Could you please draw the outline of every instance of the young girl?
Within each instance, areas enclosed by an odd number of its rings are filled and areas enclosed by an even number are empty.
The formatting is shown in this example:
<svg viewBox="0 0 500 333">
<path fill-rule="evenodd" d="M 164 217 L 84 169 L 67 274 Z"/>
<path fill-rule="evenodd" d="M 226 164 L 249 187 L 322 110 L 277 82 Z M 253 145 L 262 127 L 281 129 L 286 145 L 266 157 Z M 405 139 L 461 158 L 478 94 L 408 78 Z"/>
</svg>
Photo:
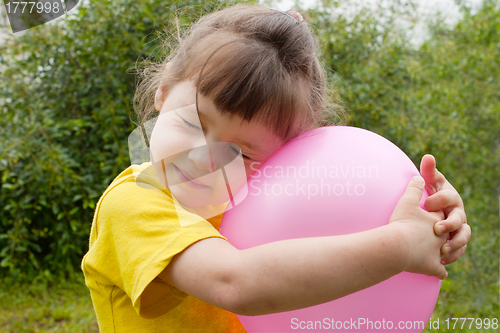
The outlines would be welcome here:
<svg viewBox="0 0 500 333">
<path fill-rule="evenodd" d="M 131 166 L 118 175 L 99 200 L 92 225 L 89 250 L 81 264 L 91 294 L 101 332 L 245 332 L 235 314 L 258 315 L 293 310 L 330 301 L 373 285 L 403 271 L 425 274 L 444 279 L 447 275 L 444 265 L 454 262 L 462 255 L 470 236 L 462 201 L 456 191 L 435 168 L 434 158 L 428 154 L 422 159 L 421 170 L 430 197 L 425 201 L 426 212 L 418 207 L 424 188 L 422 177 L 414 177 L 394 210 L 388 225 L 364 232 L 347 235 L 286 240 L 237 251 L 218 231 L 223 210 L 231 199 L 231 188 L 222 169 L 232 161 L 239 161 L 235 168 L 238 179 L 251 177 L 254 162 L 262 163 L 284 144 L 301 133 L 318 125 L 325 103 L 325 82 L 320 64 L 316 56 L 317 41 L 299 14 L 291 11 L 284 13 L 258 6 L 238 5 L 202 17 L 194 26 L 173 57 L 158 70 L 151 69 L 152 79 L 143 81 L 138 91 L 139 111 L 143 124 L 159 110 L 159 116 L 149 137 L 152 162 Z"/>
</svg>

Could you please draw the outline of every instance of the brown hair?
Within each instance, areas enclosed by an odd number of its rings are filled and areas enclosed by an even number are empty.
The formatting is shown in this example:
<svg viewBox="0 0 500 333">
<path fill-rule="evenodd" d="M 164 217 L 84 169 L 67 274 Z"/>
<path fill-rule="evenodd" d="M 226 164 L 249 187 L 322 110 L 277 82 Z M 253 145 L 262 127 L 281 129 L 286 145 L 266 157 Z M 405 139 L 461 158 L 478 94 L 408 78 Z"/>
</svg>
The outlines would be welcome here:
<svg viewBox="0 0 500 333">
<path fill-rule="evenodd" d="M 238 4 L 203 16 L 184 33 L 185 38 L 181 38 L 178 30 L 179 47 L 171 49 L 169 56 L 162 63 L 155 63 L 144 68 L 140 73 L 143 79 L 138 85 L 134 98 L 134 106 L 141 124 L 157 114 L 154 105 L 154 97 L 159 85 L 166 85 L 164 96 L 168 95 L 169 89 L 181 81 L 192 80 L 197 84 L 197 92 L 209 98 L 223 115 L 237 115 L 248 121 L 254 119 L 264 124 L 286 141 L 307 130 L 323 125 L 327 116 L 341 120 L 344 113 L 336 101 L 326 101 L 327 91 L 322 66 L 317 56 L 319 43 L 305 21 L 300 21 L 286 14 L 264 7 Z M 165 73 L 165 65 L 169 60 L 173 66 Z"/>
</svg>

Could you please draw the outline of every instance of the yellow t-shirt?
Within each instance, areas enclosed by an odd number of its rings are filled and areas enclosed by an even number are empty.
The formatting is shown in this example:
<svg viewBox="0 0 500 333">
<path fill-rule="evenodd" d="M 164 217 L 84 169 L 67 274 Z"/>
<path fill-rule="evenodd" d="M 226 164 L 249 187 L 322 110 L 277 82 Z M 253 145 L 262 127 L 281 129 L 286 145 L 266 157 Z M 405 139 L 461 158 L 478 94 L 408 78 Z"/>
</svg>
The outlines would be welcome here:
<svg viewBox="0 0 500 333">
<path fill-rule="evenodd" d="M 225 239 L 218 231 L 223 214 L 200 222 L 200 217 L 184 210 L 182 218 L 198 222 L 180 226 L 173 198 L 167 189 L 163 189 L 155 175 L 150 163 L 144 163 L 140 166 L 132 165 L 116 177 L 100 198 L 96 207 L 91 230 L 89 252 L 83 257 L 82 266 L 86 284 L 89 288 L 101 333 L 115 332 L 119 333 L 126 332 L 136 333 L 147 332 L 231 332 L 244 333 L 245 331 L 235 314 L 224 310 L 202 301 L 179 290 L 157 278 L 174 256 L 195 242 L 210 237 L 219 237 Z M 137 177 L 145 182 L 140 186 L 136 182 Z M 141 304 L 141 299 L 148 300 L 147 304 Z"/>
</svg>

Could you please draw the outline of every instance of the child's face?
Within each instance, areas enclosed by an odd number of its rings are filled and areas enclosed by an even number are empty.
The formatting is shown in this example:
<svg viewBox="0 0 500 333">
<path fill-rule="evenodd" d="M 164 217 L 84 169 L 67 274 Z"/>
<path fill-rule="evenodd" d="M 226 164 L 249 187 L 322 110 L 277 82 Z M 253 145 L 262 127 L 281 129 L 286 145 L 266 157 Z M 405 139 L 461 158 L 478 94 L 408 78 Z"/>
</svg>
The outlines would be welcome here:
<svg viewBox="0 0 500 333">
<path fill-rule="evenodd" d="M 196 109 L 196 90 L 192 81 L 183 81 L 172 88 L 165 100 L 155 105 L 161 109 L 150 139 L 150 154 L 155 172 L 161 182 L 165 184 L 180 203 L 191 207 L 221 204 L 230 200 L 226 184 L 226 179 L 231 186 L 232 194 L 236 193 L 235 189 L 240 188 L 258 167 L 284 144 L 283 140 L 262 124 L 244 121 L 238 116 L 228 117 L 222 116 L 210 99 L 199 94 L 198 99 L 199 118 Z M 237 153 L 240 147 L 243 158 Z"/>
</svg>

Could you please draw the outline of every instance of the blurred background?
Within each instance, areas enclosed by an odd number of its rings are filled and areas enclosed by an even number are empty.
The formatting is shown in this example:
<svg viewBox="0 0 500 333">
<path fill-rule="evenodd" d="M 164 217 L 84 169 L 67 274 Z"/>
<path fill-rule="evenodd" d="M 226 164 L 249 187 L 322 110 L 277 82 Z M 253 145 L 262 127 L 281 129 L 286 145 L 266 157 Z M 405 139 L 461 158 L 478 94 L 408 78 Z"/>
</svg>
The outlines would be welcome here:
<svg viewBox="0 0 500 333">
<path fill-rule="evenodd" d="M 85 0 L 69 13 L 49 23 L 15 34 L 11 33 L 4 6 L 0 14 L 0 332 L 98 332 L 91 301 L 79 265 L 88 247 L 88 239 L 95 206 L 102 192 L 117 175 L 130 164 L 127 137 L 135 127 L 132 100 L 136 83 L 135 66 L 163 59 L 170 49 L 161 45 L 164 38 L 176 33 L 176 24 L 185 29 L 201 15 L 238 3 L 260 4 L 282 10 L 297 8 L 320 39 L 321 52 L 318 56 L 326 68 L 331 99 L 339 99 L 347 113 L 346 124 L 373 131 L 389 139 L 401 148 L 418 167 L 422 156 L 428 152 L 436 157 L 438 168 L 462 195 L 473 234 L 465 255 L 457 262 L 447 267 L 450 276 L 443 282 L 433 318 L 499 318 L 500 205 L 500 0 L 451 1 L 374 0 L 366 1 L 322 0 L 284 1 L 257 1 Z M 473 327 L 464 329 L 473 332 L 494 332 Z"/>
</svg>

